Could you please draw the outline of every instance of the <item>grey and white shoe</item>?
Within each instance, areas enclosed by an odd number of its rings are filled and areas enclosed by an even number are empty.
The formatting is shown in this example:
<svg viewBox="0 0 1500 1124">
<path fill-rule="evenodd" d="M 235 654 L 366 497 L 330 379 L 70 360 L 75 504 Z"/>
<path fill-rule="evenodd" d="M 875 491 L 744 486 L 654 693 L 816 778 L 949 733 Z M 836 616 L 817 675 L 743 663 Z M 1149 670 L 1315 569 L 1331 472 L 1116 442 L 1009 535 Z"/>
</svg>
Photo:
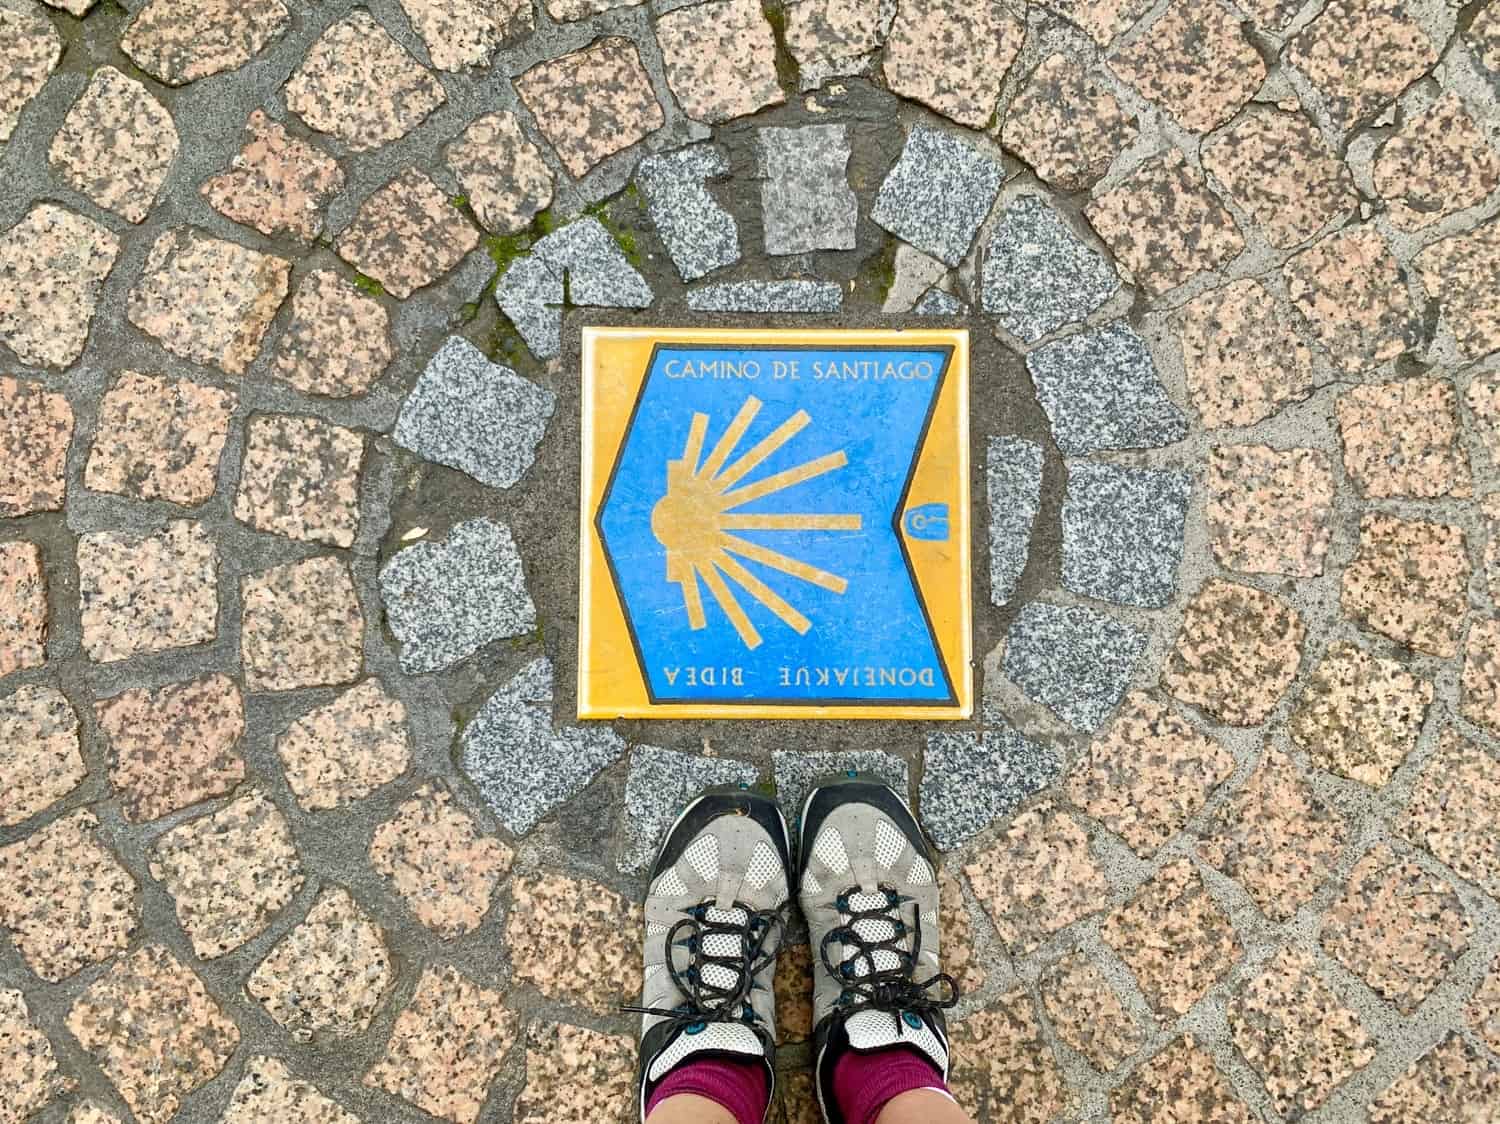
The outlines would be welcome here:
<svg viewBox="0 0 1500 1124">
<path fill-rule="evenodd" d="M 802 813 L 802 850 L 799 866 L 799 899 L 811 933 L 814 973 L 815 1077 L 824 1120 L 843 1124 L 831 1091 L 834 1065 L 846 1051 L 870 1052 L 905 1045 L 927 1058 L 947 1080 L 949 1048 L 944 1010 L 957 1002 L 956 982 L 940 970 L 939 894 L 934 855 L 913 813 L 891 787 L 852 776 L 818 785 L 808 797 Z"/>
<path fill-rule="evenodd" d="M 689 805 L 669 832 L 653 870 L 646 903 L 645 973 L 641 1006 L 626 1008 L 643 1014 L 639 1095 L 642 1120 L 651 1092 L 667 1073 L 689 1058 L 702 1056 L 760 1061 L 766 1068 L 774 1104 L 775 966 L 790 903 L 791 846 L 785 820 L 773 800 L 745 789 L 713 788 Z"/>
</svg>

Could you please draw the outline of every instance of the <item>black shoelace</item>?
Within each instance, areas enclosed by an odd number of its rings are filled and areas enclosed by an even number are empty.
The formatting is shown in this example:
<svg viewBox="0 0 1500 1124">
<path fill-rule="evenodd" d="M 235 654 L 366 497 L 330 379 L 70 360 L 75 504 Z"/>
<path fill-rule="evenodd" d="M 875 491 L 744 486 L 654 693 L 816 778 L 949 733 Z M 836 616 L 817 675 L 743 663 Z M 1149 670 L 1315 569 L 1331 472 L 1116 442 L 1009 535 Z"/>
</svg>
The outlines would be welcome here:
<svg viewBox="0 0 1500 1124">
<path fill-rule="evenodd" d="M 836 907 L 847 920 L 826 934 L 819 950 L 825 968 L 843 984 L 838 1005 L 851 1014 L 868 1009 L 891 1013 L 900 1023 L 903 1012 L 917 1013 L 954 1007 L 960 997 L 955 979 L 941 972 L 920 983 L 914 978 L 922 943 L 920 918 L 915 928 L 907 925 L 901 917 L 901 906 L 914 900 L 882 886 L 878 892 L 884 895 L 884 904 L 867 909 L 855 909 L 851 899 L 855 891 L 848 891 L 836 898 Z M 859 931 L 860 922 L 870 922 L 891 927 L 891 936 L 882 940 L 870 940 Z M 836 941 L 844 946 L 845 960 L 836 966 L 829 955 L 829 946 Z M 896 956 L 897 966 L 881 969 L 877 956 L 881 951 Z M 913 939 L 909 950 L 904 939 L 909 933 Z"/>
<path fill-rule="evenodd" d="M 666 967 L 675 986 L 686 997 L 684 1004 L 672 1009 L 638 1006 L 622 1006 L 623 1011 L 667 1019 L 683 1025 L 742 1022 L 751 1026 L 761 1021 L 749 999 L 755 987 L 755 977 L 775 959 L 781 943 L 787 905 L 757 912 L 738 902 L 731 908 L 747 915 L 742 923 L 708 919 L 713 903 L 706 902 L 683 912 L 685 916 L 668 931 Z M 727 937 L 738 939 L 739 954 L 718 956 L 705 950 L 712 938 Z M 680 969 L 671 950 L 676 947 L 688 949 L 687 968 Z M 733 976 L 733 984 L 721 984 L 722 972 L 708 972 L 715 967 Z"/>
</svg>

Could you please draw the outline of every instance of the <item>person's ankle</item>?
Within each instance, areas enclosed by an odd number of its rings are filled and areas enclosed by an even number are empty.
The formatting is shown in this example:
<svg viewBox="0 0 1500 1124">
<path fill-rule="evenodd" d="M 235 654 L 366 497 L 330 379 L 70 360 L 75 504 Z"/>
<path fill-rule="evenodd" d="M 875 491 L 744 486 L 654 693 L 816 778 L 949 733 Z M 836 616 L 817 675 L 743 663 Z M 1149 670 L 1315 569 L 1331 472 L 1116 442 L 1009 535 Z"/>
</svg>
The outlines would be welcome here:
<svg viewBox="0 0 1500 1124">
<path fill-rule="evenodd" d="M 920 1051 L 904 1045 L 895 1045 L 886 1048 L 867 1052 L 848 1049 L 834 1064 L 832 1083 L 834 1095 L 847 1124 L 874 1124 L 889 1104 L 905 1094 L 925 1089 L 948 1094 L 943 1073 Z"/>
<path fill-rule="evenodd" d="M 651 1105 L 645 1118 L 645 1124 L 741 1124 L 734 1114 L 715 1101 L 695 1094 L 674 1094 Z"/>
<path fill-rule="evenodd" d="M 697 1057 L 688 1059 L 664 1075 L 651 1092 L 647 1100 L 646 1115 L 648 1120 L 660 1105 L 674 1097 L 687 1096 L 702 1098 L 720 1106 L 739 1124 L 763 1124 L 770 1101 L 770 1081 L 766 1064 L 759 1060 L 738 1060 L 720 1057 Z"/>
<path fill-rule="evenodd" d="M 952 1093 L 945 1088 L 930 1087 L 910 1091 L 894 1096 L 878 1113 L 874 1124 L 938 1124 L 938 1122 L 961 1121 L 965 1124 L 973 1124 Z"/>
</svg>

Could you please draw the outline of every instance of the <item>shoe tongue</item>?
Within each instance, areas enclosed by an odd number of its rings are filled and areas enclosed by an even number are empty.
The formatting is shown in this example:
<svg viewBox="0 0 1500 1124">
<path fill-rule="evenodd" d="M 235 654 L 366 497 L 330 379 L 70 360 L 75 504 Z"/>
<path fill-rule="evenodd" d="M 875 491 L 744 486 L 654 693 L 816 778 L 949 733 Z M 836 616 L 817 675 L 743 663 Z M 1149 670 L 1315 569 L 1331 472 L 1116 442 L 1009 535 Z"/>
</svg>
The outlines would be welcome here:
<svg viewBox="0 0 1500 1124">
<path fill-rule="evenodd" d="M 738 934 L 722 933 L 707 936 L 702 939 L 702 951 L 709 956 L 736 958 L 744 956 L 744 938 Z M 736 971 L 722 965 L 708 964 L 703 968 L 703 979 L 705 983 L 721 988 L 733 988 L 739 981 Z M 744 909 L 734 908 L 726 910 L 710 907 L 705 911 L 705 920 L 710 923 L 743 927 L 748 923 L 749 915 Z"/>
<path fill-rule="evenodd" d="M 851 1048 L 860 1052 L 870 1052 L 903 1045 L 916 1050 L 926 1058 L 946 1077 L 948 1071 L 949 1053 L 942 1039 L 934 1032 L 925 1019 L 912 1015 L 918 1025 L 913 1028 L 906 1014 L 875 1010 L 858 1011 L 847 1019 L 844 1028 Z"/>
<path fill-rule="evenodd" d="M 701 1054 L 727 1054 L 742 1055 L 759 1060 L 765 1059 L 765 1049 L 759 1036 L 751 1027 L 743 1023 L 707 1023 L 696 1033 L 689 1033 L 685 1027 L 677 1036 L 657 1057 L 650 1068 L 647 1078 L 652 1082 L 659 1081 L 670 1070 Z"/>
<path fill-rule="evenodd" d="M 864 913 L 887 911 L 886 916 L 860 919 L 851 926 L 861 939 L 871 944 L 894 942 L 896 931 L 893 921 L 895 914 L 887 910 L 889 899 L 884 892 L 872 893 L 852 892 L 848 899 L 852 910 Z M 846 948 L 845 957 L 846 962 L 852 961 L 848 970 L 855 979 L 869 975 L 873 966 L 874 971 L 894 971 L 903 967 L 903 958 L 891 949 L 875 949 L 870 957 L 860 955 L 852 946 Z"/>
</svg>

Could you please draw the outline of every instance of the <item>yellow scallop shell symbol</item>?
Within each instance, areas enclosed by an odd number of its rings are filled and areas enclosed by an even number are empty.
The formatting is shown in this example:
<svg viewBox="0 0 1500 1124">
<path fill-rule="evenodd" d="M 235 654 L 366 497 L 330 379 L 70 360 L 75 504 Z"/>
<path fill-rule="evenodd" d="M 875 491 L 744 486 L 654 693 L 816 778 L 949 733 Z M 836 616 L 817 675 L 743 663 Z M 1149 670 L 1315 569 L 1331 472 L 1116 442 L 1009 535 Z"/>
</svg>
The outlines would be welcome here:
<svg viewBox="0 0 1500 1124">
<path fill-rule="evenodd" d="M 737 508 L 841 468 L 849 462 L 842 449 L 737 487 L 748 474 L 810 424 L 811 417 L 801 409 L 731 463 L 736 447 L 760 411 L 763 402 L 750 395 L 701 465 L 700 458 L 708 433 L 709 415 L 694 412 L 682 458 L 666 462 L 667 492 L 652 510 L 652 534 L 666 549 L 666 580 L 680 585 L 691 628 L 696 631 L 707 627 L 699 581 L 700 577 L 749 650 L 758 647 L 763 640 L 725 579 L 729 579 L 800 635 L 810 630 L 811 621 L 742 565 L 735 556 L 748 559 L 842 596 L 849 585 L 846 579 L 730 533 L 736 531 L 860 531 L 863 522 L 859 514 L 735 513 Z"/>
</svg>

